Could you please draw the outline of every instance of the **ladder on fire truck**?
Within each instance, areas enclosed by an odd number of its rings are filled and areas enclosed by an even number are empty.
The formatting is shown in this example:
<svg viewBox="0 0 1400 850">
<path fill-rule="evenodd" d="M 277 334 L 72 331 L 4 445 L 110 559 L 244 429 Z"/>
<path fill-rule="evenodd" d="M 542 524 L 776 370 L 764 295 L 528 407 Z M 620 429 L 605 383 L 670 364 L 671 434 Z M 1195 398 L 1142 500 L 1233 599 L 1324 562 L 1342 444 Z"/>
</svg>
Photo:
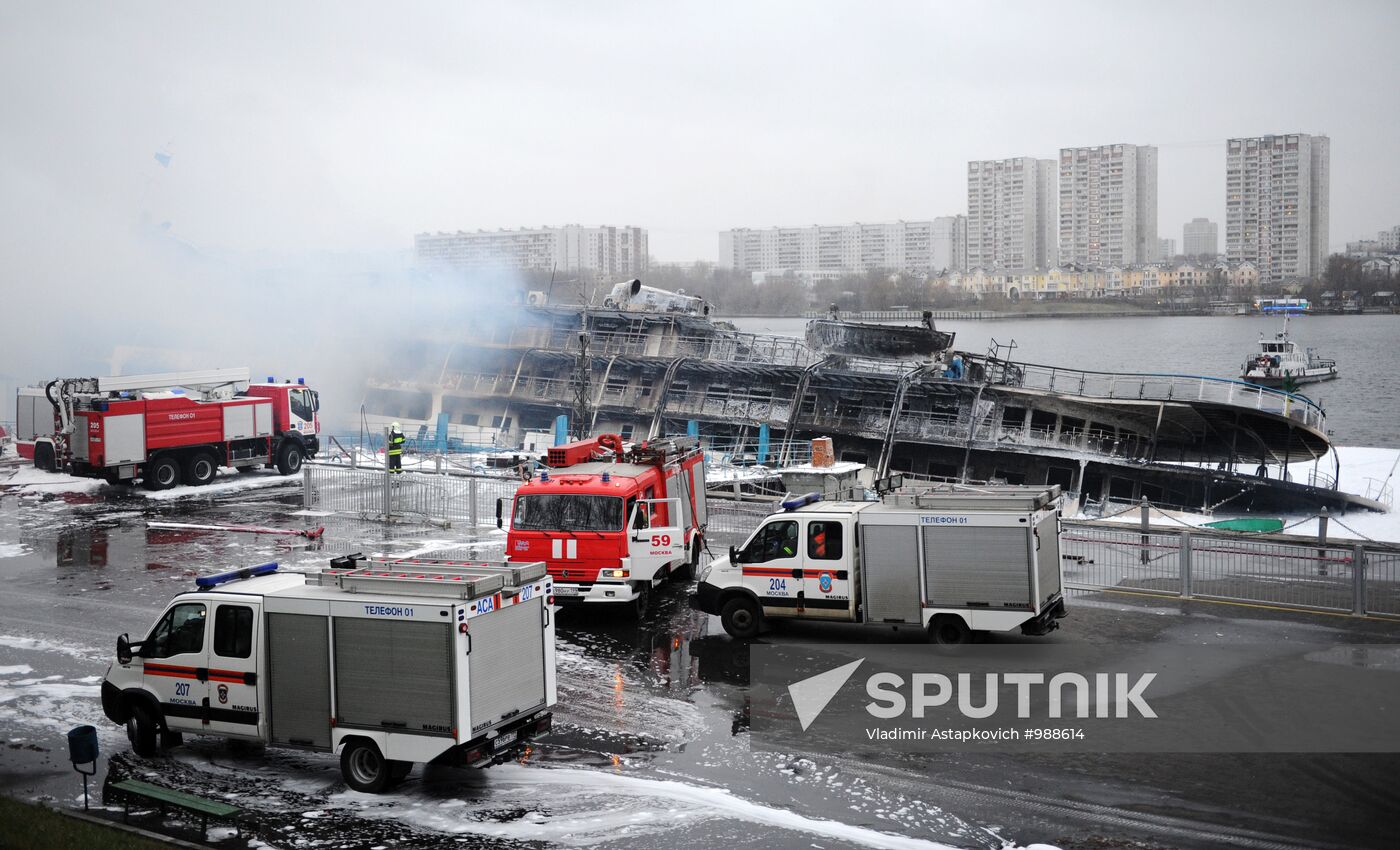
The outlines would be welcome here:
<svg viewBox="0 0 1400 850">
<path fill-rule="evenodd" d="M 311 575 L 314 582 L 323 586 L 332 585 L 351 592 L 363 590 L 385 590 L 414 595 L 452 595 L 464 599 L 471 599 L 509 588 L 518 588 L 544 577 L 547 572 L 545 562 L 516 563 L 415 559 L 367 558 L 359 554 L 334 559 L 331 566 Z"/>
<path fill-rule="evenodd" d="M 250 370 L 246 367 L 123 376 L 110 376 L 83 378 L 60 378 L 49 382 L 45 388 L 45 395 L 55 409 L 59 424 L 55 438 L 62 443 L 62 451 L 67 452 L 67 439 L 71 433 L 75 399 L 79 395 L 98 396 L 110 393 L 164 391 L 178 388 L 192 391 L 204 400 L 232 398 L 237 392 L 247 389 L 250 379 Z"/>
</svg>

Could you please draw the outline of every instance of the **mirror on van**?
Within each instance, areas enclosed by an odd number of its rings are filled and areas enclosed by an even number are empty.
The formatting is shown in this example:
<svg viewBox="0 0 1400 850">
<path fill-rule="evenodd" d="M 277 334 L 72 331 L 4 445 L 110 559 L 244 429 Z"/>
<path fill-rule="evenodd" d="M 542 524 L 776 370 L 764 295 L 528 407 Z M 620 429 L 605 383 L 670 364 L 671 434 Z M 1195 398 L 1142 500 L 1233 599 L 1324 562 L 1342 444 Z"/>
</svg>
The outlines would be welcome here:
<svg viewBox="0 0 1400 850">
<path fill-rule="evenodd" d="M 503 498 L 498 497 L 496 500 L 496 525 L 498 529 L 503 528 Z"/>
<path fill-rule="evenodd" d="M 133 653 L 128 634 L 124 633 L 117 638 L 116 656 L 120 664 L 129 664 L 133 659 Z"/>
<path fill-rule="evenodd" d="M 730 565 L 733 566 L 737 565 L 738 561 L 738 551 L 736 546 L 731 544 L 728 551 Z"/>
</svg>

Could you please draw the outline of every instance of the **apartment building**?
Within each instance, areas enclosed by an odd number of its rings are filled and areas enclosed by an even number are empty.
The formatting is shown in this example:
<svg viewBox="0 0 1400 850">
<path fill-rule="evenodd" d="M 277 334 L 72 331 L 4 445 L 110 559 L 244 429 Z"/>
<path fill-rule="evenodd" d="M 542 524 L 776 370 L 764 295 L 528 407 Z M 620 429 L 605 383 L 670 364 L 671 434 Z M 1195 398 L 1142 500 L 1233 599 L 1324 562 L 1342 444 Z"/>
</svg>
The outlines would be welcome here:
<svg viewBox="0 0 1400 850">
<path fill-rule="evenodd" d="M 752 228 L 737 228 L 719 233 L 719 267 L 763 275 L 793 273 L 805 280 L 831 279 L 849 274 L 860 274 L 875 270 L 904 271 L 927 274 L 944 267 L 935 264 L 934 253 L 951 256 L 956 252 L 956 224 L 944 224 L 950 235 L 936 248 L 937 222 L 929 220 L 828 226 Z"/>
<path fill-rule="evenodd" d="M 972 161 L 968 163 L 967 268 L 1022 270 L 1051 268 L 1057 264 L 1056 216 L 1058 169 L 1054 160 L 1020 157 L 1000 160 Z"/>
<path fill-rule="evenodd" d="M 1218 224 L 1203 217 L 1197 217 L 1183 226 L 1183 253 L 1188 256 L 1213 258 L 1219 253 L 1218 246 Z"/>
<path fill-rule="evenodd" d="M 961 271 L 967 269 L 967 217 L 962 215 L 940 217 L 933 219 L 931 267 L 934 272 L 949 270 Z"/>
<path fill-rule="evenodd" d="M 1262 281 L 1270 283 L 1318 277 L 1325 268 L 1328 254 L 1330 173 L 1330 139 L 1301 133 L 1229 139 L 1227 143 L 1226 206 L 1226 255 L 1231 262 L 1249 261 L 1259 268 Z"/>
<path fill-rule="evenodd" d="M 1058 229 L 1060 262 L 1095 267 L 1141 263 L 1159 260 L 1161 247 L 1157 227 L 1157 150 L 1153 145 L 1113 144 L 1094 147 L 1062 148 L 1058 165 L 1059 200 Z"/>
<path fill-rule="evenodd" d="M 419 263 L 426 266 L 444 266 L 467 270 L 504 268 L 575 273 L 592 273 L 603 280 L 640 275 L 646 271 L 648 260 L 647 231 L 641 227 L 590 226 L 570 225 L 529 229 L 444 233 L 422 233 L 415 236 L 415 253 Z"/>
</svg>

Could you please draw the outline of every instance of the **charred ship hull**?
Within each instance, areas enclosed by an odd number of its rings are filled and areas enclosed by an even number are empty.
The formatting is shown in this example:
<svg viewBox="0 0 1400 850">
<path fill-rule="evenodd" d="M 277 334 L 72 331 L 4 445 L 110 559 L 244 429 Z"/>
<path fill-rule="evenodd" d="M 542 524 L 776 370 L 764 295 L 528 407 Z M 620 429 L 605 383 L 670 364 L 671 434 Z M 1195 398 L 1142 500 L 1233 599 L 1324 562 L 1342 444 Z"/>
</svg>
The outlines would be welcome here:
<svg viewBox="0 0 1400 850">
<path fill-rule="evenodd" d="M 943 480 L 1057 485 L 1089 502 L 1148 500 L 1181 507 L 1280 510 L 1385 506 L 1343 491 L 1318 463 L 1330 447 L 1322 408 L 1303 397 L 1226 379 L 1193 376 L 1096 373 L 1016 362 L 967 352 L 955 353 L 961 368 L 950 370 L 951 350 L 932 360 L 902 360 L 817 351 L 797 339 L 744 333 L 699 313 L 627 309 L 626 304 L 602 308 L 536 307 L 519 309 L 486 336 L 435 343 L 395 360 L 437 365 L 409 378 L 370 380 L 365 408 L 383 417 L 476 431 L 477 441 L 516 447 L 526 432 L 550 430 L 560 414 L 570 416 L 578 430 L 615 432 L 630 440 L 696 430 L 708 445 L 760 447 L 760 436 L 776 447 L 767 462 L 783 463 L 785 446 L 816 436 L 834 437 L 839 459 L 864 463 L 880 472 Z M 1314 462 L 1306 483 L 1288 475 L 1289 463 Z"/>
</svg>

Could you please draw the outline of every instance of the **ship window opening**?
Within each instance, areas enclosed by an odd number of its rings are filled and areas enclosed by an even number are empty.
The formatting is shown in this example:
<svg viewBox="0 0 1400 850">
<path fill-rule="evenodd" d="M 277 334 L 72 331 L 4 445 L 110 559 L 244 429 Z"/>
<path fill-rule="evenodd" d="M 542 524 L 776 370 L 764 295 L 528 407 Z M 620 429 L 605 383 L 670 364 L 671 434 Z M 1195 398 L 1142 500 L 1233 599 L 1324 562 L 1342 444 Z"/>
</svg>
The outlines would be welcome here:
<svg viewBox="0 0 1400 850">
<path fill-rule="evenodd" d="M 462 413 L 458 417 L 459 424 L 471 426 L 475 426 L 479 424 L 479 414 L 475 413 Z"/>
<path fill-rule="evenodd" d="M 1024 423 L 1026 410 L 1025 408 L 1017 407 L 1007 407 L 1003 410 L 1002 419 L 1002 428 L 1019 428 Z"/>
<path fill-rule="evenodd" d="M 619 432 L 619 436 L 625 441 L 631 441 L 634 433 L 634 425 L 629 423 L 622 426 Z"/>
<path fill-rule="evenodd" d="M 868 460 L 868 455 L 864 453 L 847 451 L 843 451 L 840 459 L 844 462 L 853 462 L 863 464 L 867 464 Z"/>
<path fill-rule="evenodd" d="M 1031 426 L 1033 430 L 1053 431 L 1057 418 L 1056 413 L 1048 411 L 1034 410 L 1032 413 Z"/>
<path fill-rule="evenodd" d="M 908 456 L 894 456 L 890 462 L 890 470 L 898 472 L 914 472 L 912 459 Z"/>
<path fill-rule="evenodd" d="M 1074 469 L 1069 467 L 1052 466 L 1047 470 L 1046 481 L 1046 485 L 1059 485 L 1063 491 L 1069 491 L 1072 487 L 1074 476 Z"/>
<path fill-rule="evenodd" d="M 1109 497 L 1114 499 L 1127 500 L 1133 500 L 1133 486 L 1134 482 L 1130 479 L 1115 477 L 1110 479 L 1109 490 Z"/>
<path fill-rule="evenodd" d="M 1016 472 L 997 469 L 994 473 L 993 477 L 1009 485 L 1021 485 L 1025 484 L 1026 476 L 1023 472 Z"/>
<path fill-rule="evenodd" d="M 516 498 L 512 529 L 530 531 L 620 531 L 624 526 L 624 502 L 620 497 L 573 494 L 527 494 Z"/>
<path fill-rule="evenodd" d="M 927 466 L 927 473 L 930 477 L 951 480 L 957 478 L 957 469 L 955 465 L 946 463 L 930 462 Z"/>
</svg>

